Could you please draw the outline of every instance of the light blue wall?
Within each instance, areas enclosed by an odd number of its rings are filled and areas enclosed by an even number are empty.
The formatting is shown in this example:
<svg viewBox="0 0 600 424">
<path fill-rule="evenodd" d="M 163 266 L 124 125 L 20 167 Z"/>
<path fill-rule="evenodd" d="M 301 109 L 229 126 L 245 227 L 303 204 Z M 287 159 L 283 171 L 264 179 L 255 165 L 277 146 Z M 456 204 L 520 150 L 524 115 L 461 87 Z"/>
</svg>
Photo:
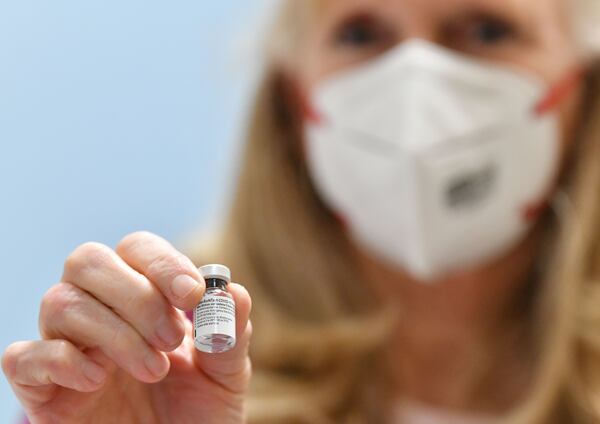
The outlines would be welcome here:
<svg viewBox="0 0 600 424">
<path fill-rule="evenodd" d="M 126 233 L 140 229 L 152 230 L 176 242 L 219 212 L 217 206 L 230 177 L 254 63 L 252 54 L 240 55 L 255 36 L 253 32 L 265 0 L 174 1 L 126 0 L 0 0 L 0 283 L 2 287 L 0 345 L 2 351 L 11 341 L 37 338 L 38 303 L 46 289 L 60 278 L 63 261 L 70 251 L 83 241 L 94 240 L 113 245 Z M 0 377 L 0 423 L 12 422 L 20 409 L 5 379 Z"/>
</svg>

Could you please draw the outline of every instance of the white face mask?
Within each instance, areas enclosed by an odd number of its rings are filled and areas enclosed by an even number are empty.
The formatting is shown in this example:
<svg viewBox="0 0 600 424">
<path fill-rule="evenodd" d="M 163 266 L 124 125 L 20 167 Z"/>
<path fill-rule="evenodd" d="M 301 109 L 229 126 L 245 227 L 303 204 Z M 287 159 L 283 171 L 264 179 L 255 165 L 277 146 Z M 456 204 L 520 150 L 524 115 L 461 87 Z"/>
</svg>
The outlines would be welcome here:
<svg viewBox="0 0 600 424">
<path fill-rule="evenodd" d="M 372 253 L 391 264 L 398 266 L 424 281 L 492 259 L 513 247 L 525 236 L 534 221 L 526 218 L 526 210 L 547 197 L 557 171 L 560 147 L 557 115 L 552 112 L 539 117 L 533 111 L 549 88 L 535 77 L 508 67 L 476 61 L 425 41 L 415 40 L 406 42 L 368 64 L 338 74 L 320 85 L 310 98 L 311 105 L 321 118 L 317 121 L 308 121 L 305 126 L 307 162 L 312 179 L 323 200 L 334 211 L 343 217 L 354 239 Z"/>
</svg>

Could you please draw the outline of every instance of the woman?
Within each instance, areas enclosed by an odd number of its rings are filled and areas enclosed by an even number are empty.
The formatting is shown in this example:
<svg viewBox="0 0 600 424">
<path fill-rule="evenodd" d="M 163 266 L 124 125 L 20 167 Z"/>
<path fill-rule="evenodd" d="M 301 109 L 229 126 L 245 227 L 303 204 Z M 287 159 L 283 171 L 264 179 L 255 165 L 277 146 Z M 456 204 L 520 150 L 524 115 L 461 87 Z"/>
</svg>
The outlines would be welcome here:
<svg viewBox="0 0 600 424">
<path fill-rule="evenodd" d="M 252 380 L 248 358 L 250 297 L 241 285 L 230 285 L 237 304 L 238 343 L 233 351 L 215 356 L 193 351 L 190 325 L 179 310 L 190 310 L 202 296 L 205 285 L 191 261 L 158 236 L 144 232 L 127 235 L 114 250 L 95 243 L 82 244 L 66 261 L 63 281 L 46 292 L 40 310 L 41 341 L 13 343 L 4 354 L 3 367 L 32 422 L 152 422 L 257 423 L 434 422 L 586 423 L 600 420 L 598 405 L 600 350 L 600 254 L 598 233 L 600 173 L 600 107 L 594 59 L 600 43 L 592 34 L 600 19 L 597 4 L 591 0 L 541 0 L 537 2 L 490 0 L 290 0 L 285 4 L 270 39 L 263 81 L 257 94 L 235 198 L 225 227 L 189 254 L 196 263 L 226 262 L 253 295 Z"/>
</svg>

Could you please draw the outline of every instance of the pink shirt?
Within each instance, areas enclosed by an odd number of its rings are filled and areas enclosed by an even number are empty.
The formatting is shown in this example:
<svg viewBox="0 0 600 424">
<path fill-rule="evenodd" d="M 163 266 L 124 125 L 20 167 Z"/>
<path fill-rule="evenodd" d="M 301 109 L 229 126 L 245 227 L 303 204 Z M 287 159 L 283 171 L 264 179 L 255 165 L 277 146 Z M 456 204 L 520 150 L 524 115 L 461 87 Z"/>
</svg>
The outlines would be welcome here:
<svg viewBox="0 0 600 424">
<path fill-rule="evenodd" d="M 399 400 L 396 405 L 392 422 L 407 424 L 497 424 L 499 419 L 491 416 L 481 415 L 462 414 L 437 408 L 417 402 L 408 400 Z M 187 311 L 186 315 L 191 321 L 193 316 L 192 311 Z M 26 417 L 22 420 L 21 424 L 30 424 Z"/>
<path fill-rule="evenodd" d="M 459 414 L 452 411 L 443 410 L 411 401 L 399 401 L 394 411 L 394 415 L 392 421 L 403 424 L 495 424 L 499 423 L 499 419 L 490 416 L 482 415 L 471 415 Z M 30 424 L 26 417 L 21 424 Z"/>
<path fill-rule="evenodd" d="M 414 401 L 402 399 L 398 401 L 395 408 L 392 422 L 407 424 L 496 424 L 500 422 L 500 418 L 481 414 L 466 414 L 439 408 Z"/>
</svg>

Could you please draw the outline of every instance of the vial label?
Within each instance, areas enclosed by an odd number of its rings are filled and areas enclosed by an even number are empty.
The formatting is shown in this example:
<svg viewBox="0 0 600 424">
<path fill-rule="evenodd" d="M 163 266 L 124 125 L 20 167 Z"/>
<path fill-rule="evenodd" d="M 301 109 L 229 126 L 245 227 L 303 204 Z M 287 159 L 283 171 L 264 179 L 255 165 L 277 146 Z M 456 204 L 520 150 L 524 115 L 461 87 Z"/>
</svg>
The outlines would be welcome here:
<svg viewBox="0 0 600 424">
<path fill-rule="evenodd" d="M 194 317 L 195 339 L 218 334 L 229 336 L 235 338 L 235 305 L 233 300 L 229 297 L 207 293 L 196 307 Z"/>
</svg>

